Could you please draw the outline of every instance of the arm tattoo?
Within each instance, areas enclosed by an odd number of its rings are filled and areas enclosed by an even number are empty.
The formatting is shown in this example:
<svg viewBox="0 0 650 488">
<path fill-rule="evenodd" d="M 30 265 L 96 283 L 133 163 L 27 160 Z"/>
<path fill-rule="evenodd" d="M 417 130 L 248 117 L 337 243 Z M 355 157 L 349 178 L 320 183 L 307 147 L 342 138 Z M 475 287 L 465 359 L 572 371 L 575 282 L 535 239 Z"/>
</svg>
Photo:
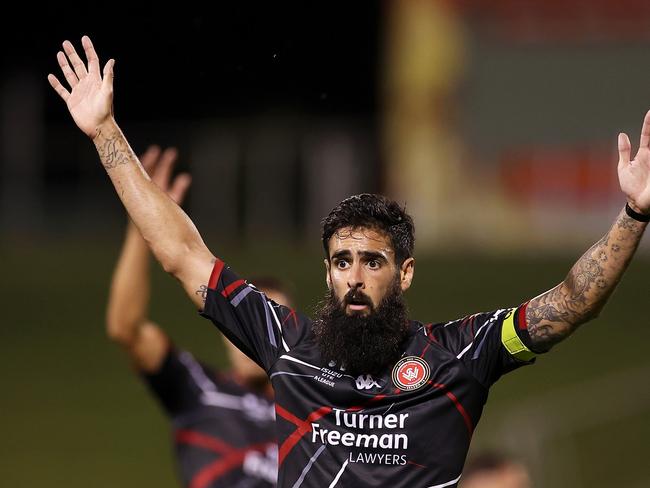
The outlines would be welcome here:
<svg viewBox="0 0 650 488">
<path fill-rule="evenodd" d="M 208 288 L 207 285 L 201 285 L 198 290 L 196 290 L 195 294 L 201 296 L 202 299 L 205 304 L 207 297 Z"/>
<path fill-rule="evenodd" d="M 617 221 L 617 225 L 622 229 L 633 231 L 638 228 L 639 222 L 631 218 L 627 214 L 621 215 Z"/>
<path fill-rule="evenodd" d="M 530 301 L 526 309 L 527 326 L 533 345 L 540 351 L 548 350 L 554 345 L 569 336 L 580 325 L 596 317 L 619 282 L 637 247 L 646 225 L 629 218 L 623 210 L 609 232 L 585 253 L 575 264 L 563 282 L 554 288 Z"/>
<path fill-rule="evenodd" d="M 208 290 L 208 286 L 204 284 L 200 285 L 199 289 L 195 291 L 195 294 L 201 296 L 204 305 L 207 299 Z M 210 261 L 213 266 L 216 263 L 217 259 L 213 257 Z"/>
<path fill-rule="evenodd" d="M 96 140 L 102 140 L 96 144 L 97 149 L 104 168 L 108 171 L 122 164 L 127 164 L 131 158 L 131 151 L 123 137 L 118 132 L 108 133 L 103 133 L 98 128 Z"/>
</svg>

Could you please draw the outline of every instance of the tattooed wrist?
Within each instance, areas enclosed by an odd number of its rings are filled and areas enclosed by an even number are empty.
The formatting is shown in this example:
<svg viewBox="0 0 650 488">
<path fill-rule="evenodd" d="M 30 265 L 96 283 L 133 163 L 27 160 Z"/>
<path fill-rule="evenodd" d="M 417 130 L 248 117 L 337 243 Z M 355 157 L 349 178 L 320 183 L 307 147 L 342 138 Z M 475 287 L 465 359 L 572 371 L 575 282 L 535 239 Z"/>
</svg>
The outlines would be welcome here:
<svg viewBox="0 0 650 488">
<path fill-rule="evenodd" d="M 119 130 L 112 128 L 106 128 L 98 127 L 96 130 L 96 135 L 93 140 L 104 168 L 108 171 L 113 169 L 120 165 L 128 164 L 132 158 L 131 150 L 126 140 Z"/>
<path fill-rule="evenodd" d="M 624 211 L 617 220 L 616 225 L 621 229 L 634 232 L 642 232 L 647 224 L 646 222 L 642 222 L 631 217 Z"/>
</svg>

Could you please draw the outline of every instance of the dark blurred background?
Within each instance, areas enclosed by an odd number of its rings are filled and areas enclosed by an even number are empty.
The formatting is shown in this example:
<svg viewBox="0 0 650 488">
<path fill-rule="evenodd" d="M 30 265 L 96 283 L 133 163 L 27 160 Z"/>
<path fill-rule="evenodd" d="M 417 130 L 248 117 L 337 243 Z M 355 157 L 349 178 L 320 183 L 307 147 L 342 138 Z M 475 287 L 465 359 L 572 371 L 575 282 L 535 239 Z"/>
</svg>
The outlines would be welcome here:
<svg viewBox="0 0 650 488">
<path fill-rule="evenodd" d="M 274 3 L 238 2 L 237 6 L 183 4 L 164 9 L 157 6 L 19 6 L 3 19 L 0 90 L 0 292 L 2 309 L 0 386 L 0 486 L 176 486 L 167 425 L 161 410 L 130 370 L 125 357 L 104 337 L 104 306 L 111 273 L 122 240 L 125 216 L 90 142 L 74 125 L 64 104 L 47 84 L 46 73 L 60 74 L 55 55 L 65 38 L 77 45 L 85 33 L 92 38 L 101 60 L 116 59 L 115 116 L 136 152 L 153 143 L 176 146 L 194 181 L 186 207 L 212 250 L 243 274 L 276 274 L 291 282 L 301 307 L 309 313 L 325 289 L 319 244 L 319 221 L 341 198 L 363 191 L 379 191 L 405 202 L 417 222 L 417 274 L 408 298 L 413 317 L 433 322 L 520 303 L 557 284 L 580 254 L 605 232 L 624 202 L 616 181 L 616 134 L 626 130 L 636 145 L 643 115 L 650 106 L 650 4 L 641 0 L 455 1 L 392 1 L 378 2 Z M 648 290 L 648 247 L 645 243 L 603 315 L 535 364 L 502 379 L 496 386 L 474 440 L 474 452 L 489 446 L 517 454 L 530 467 L 537 487 L 649 487 L 650 481 L 644 465 L 650 431 L 650 364 L 644 347 L 650 336 L 643 306 Z M 208 322 L 199 318 L 176 284 L 161 272 L 155 275 L 151 314 L 178 342 L 209 362 L 226 366 L 218 334 Z"/>
</svg>

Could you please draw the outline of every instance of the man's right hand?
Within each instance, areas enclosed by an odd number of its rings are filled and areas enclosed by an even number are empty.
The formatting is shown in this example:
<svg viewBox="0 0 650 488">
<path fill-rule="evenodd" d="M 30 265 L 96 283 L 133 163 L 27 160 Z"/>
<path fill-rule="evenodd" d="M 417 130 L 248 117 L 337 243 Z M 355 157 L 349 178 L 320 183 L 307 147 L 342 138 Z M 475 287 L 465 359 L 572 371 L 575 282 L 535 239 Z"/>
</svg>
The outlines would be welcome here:
<svg viewBox="0 0 650 488">
<path fill-rule="evenodd" d="M 113 72 L 114 60 L 110 59 L 106 64 L 103 71 L 103 79 L 100 70 L 99 60 L 92 43 L 88 36 L 82 36 L 82 42 L 88 63 L 87 67 L 77 54 L 73 45 L 67 40 L 63 42 L 64 52 L 59 51 L 56 56 L 64 76 L 70 87 L 69 92 L 52 73 L 48 75 L 48 81 L 54 89 L 66 103 L 69 111 L 78 127 L 93 140 L 98 129 L 106 122 L 112 118 L 113 88 Z"/>
<path fill-rule="evenodd" d="M 69 92 L 53 74 L 48 76 L 48 81 L 65 102 L 76 124 L 92 139 L 104 167 L 117 193 L 133 222 L 164 269 L 180 281 L 191 300 L 201 309 L 204 304 L 203 294 L 197 294 L 197 290 L 205 290 L 216 259 L 205 245 L 197 229 L 180 207 L 176 204 L 149 178 L 112 115 L 113 91 L 113 59 L 107 62 L 101 76 L 98 57 L 89 38 L 84 35 L 82 42 L 87 58 L 87 67 L 80 59 L 69 41 L 63 42 L 64 52 L 59 52 L 57 57 L 63 73 L 70 87 Z M 188 186 L 182 177 L 177 188 L 173 184 L 170 191 L 174 192 Z M 171 198 L 180 198 L 180 194 Z"/>
</svg>

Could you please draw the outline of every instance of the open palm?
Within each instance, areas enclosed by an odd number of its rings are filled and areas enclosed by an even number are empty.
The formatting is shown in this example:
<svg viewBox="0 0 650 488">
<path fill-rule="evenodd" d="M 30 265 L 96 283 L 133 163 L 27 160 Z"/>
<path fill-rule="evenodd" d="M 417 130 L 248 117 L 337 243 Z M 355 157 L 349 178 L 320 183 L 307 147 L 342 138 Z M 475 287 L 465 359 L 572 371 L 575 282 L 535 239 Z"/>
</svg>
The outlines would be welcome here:
<svg viewBox="0 0 650 488">
<path fill-rule="evenodd" d="M 636 210 L 644 214 L 650 214 L 650 110 L 646 115 L 643 124 L 638 152 L 633 160 L 630 160 L 631 152 L 631 144 L 628 136 L 623 133 L 619 134 L 618 141 L 619 158 L 618 169 L 619 182 L 622 190 L 626 195 L 631 206 Z"/>
<path fill-rule="evenodd" d="M 105 66 L 102 77 L 99 67 L 99 60 L 89 37 L 83 36 L 82 41 L 88 63 L 87 67 L 77 54 L 72 43 L 66 40 L 63 44 L 64 52 L 57 52 L 57 59 L 66 80 L 70 87 L 70 92 L 60 83 L 56 76 L 49 74 L 48 79 L 51 85 L 66 103 L 69 111 L 78 127 L 91 138 L 95 137 L 97 128 L 107 119 L 112 116 L 113 80 L 113 70 L 114 60 L 109 60 Z"/>
</svg>

